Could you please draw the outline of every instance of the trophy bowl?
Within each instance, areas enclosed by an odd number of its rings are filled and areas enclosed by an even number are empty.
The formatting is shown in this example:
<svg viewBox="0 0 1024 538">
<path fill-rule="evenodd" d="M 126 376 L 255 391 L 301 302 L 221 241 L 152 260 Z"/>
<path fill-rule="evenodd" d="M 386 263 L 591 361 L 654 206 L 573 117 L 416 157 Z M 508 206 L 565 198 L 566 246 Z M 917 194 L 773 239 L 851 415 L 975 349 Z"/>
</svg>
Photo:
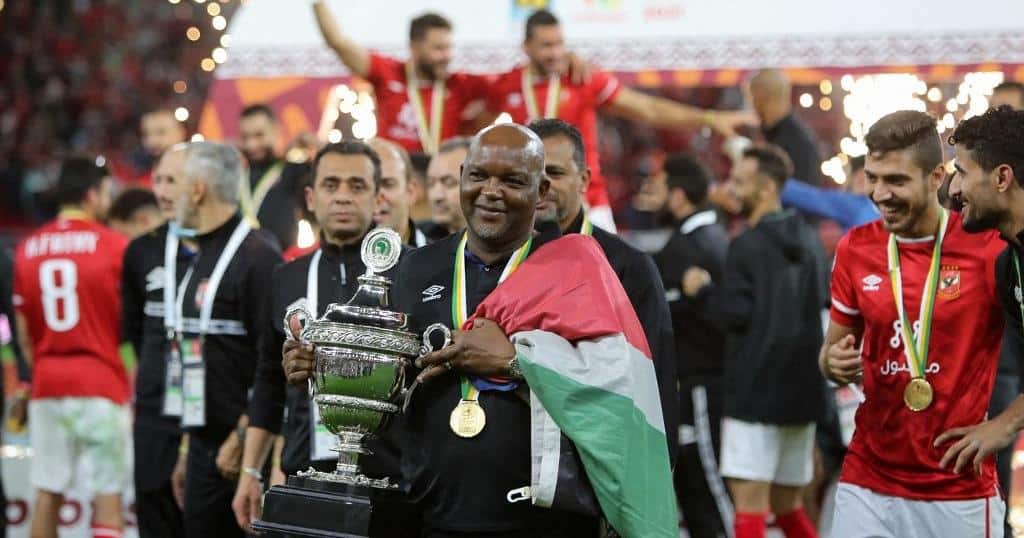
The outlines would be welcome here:
<svg viewBox="0 0 1024 538">
<path fill-rule="evenodd" d="M 377 228 L 368 233 L 362 244 L 362 259 L 368 271 L 358 278 L 359 286 L 354 296 L 345 304 L 330 304 L 321 318 L 317 319 L 303 306 L 294 307 L 286 315 L 286 328 L 296 316 L 303 325 L 298 340 L 314 344 L 315 369 L 309 387 L 324 426 L 339 438 L 339 460 L 334 473 L 322 473 L 311 469 L 299 475 L 312 479 L 392 490 L 398 486 L 387 479 L 372 479 L 360 474 L 358 455 L 370 453 L 364 441 L 385 428 L 391 416 L 402 411 L 399 402 L 402 395 L 406 363 L 426 351 L 419 336 L 407 330 L 407 315 L 389 309 L 388 291 L 391 281 L 380 274 L 394 267 L 400 254 L 401 242 L 397 233 L 387 228 Z"/>
</svg>

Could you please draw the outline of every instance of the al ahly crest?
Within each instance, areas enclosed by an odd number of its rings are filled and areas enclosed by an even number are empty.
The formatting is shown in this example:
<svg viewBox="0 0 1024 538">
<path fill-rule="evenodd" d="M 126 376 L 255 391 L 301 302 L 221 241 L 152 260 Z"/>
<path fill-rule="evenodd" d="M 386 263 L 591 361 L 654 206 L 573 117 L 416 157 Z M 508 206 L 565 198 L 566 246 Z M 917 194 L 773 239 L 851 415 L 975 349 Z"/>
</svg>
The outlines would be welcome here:
<svg viewBox="0 0 1024 538">
<path fill-rule="evenodd" d="M 958 266 L 943 266 L 940 270 L 938 287 L 937 292 L 937 296 L 946 300 L 950 300 L 958 298 L 960 294 L 961 274 Z"/>
</svg>

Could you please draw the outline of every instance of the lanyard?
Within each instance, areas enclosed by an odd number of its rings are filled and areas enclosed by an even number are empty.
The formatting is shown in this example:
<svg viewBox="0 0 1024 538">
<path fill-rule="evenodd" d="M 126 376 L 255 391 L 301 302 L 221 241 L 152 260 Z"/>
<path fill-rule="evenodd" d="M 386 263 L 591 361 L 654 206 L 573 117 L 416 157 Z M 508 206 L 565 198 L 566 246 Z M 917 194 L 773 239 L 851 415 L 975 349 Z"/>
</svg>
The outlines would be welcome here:
<svg viewBox="0 0 1024 538">
<path fill-rule="evenodd" d="M 1015 300 L 1017 301 L 1021 312 L 1021 316 L 1022 324 L 1024 324 L 1024 295 L 1022 295 L 1022 291 L 1023 287 L 1020 266 L 1019 256 L 1016 250 L 1011 246 L 1013 250 L 1013 260 L 1017 278 L 1017 285 L 1014 291 Z"/>
<path fill-rule="evenodd" d="M 528 121 L 531 121 L 542 118 L 539 114 L 536 98 L 533 86 L 533 76 L 529 66 L 525 66 L 522 72 L 522 92 L 525 104 L 527 109 Z M 558 115 L 558 110 L 561 85 L 560 77 L 552 75 L 548 77 L 548 89 L 543 118 L 556 118 Z"/>
<path fill-rule="evenodd" d="M 175 314 L 180 311 L 180 307 L 172 310 L 171 305 L 176 303 L 175 297 L 177 256 L 179 245 L 179 238 L 168 228 L 165 240 L 164 263 L 164 282 L 163 293 L 164 315 L 164 326 L 170 340 L 176 327 Z"/>
<path fill-rule="evenodd" d="M 428 154 L 435 154 L 440 142 L 444 103 L 445 85 L 445 79 L 434 80 L 428 131 L 428 121 L 419 90 L 419 80 L 411 61 L 406 66 L 406 87 L 408 99 L 412 107 L 417 123 L 418 132 L 422 148 Z"/>
<path fill-rule="evenodd" d="M 921 324 L 917 338 L 914 337 L 913 330 L 906 313 L 903 300 L 903 293 L 898 243 L 894 234 L 890 234 L 888 245 L 888 268 L 898 315 L 901 322 L 901 333 L 911 378 L 924 378 L 926 373 L 929 344 L 936 293 L 938 285 L 942 245 L 946 231 L 948 219 L 948 213 L 944 208 L 940 208 L 939 228 L 937 232 L 928 274 L 923 288 L 918 320 Z"/>
<path fill-rule="evenodd" d="M 460 330 L 467 319 L 467 301 L 465 263 L 465 251 L 468 234 L 464 233 L 456 251 L 453 279 L 453 288 L 455 292 L 452 303 L 452 315 L 453 325 L 456 330 Z M 519 267 L 530 251 L 533 239 L 532 235 L 524 244 L 514 251 L 499 278 L 499 284 L 505 280 Z M 464 375 L 461 379 L 462 400 L 475 401 L 478 396 L 478 389 Z"/>
<path fill-rule="evenodd" d="M 318 249 L 314 254 L 311 260 L 307 275 L 307 284 L 306 301 L 310 314 L 316 319 L 318 315 L 318 270 L 319 264 L 322 254 L 322 249 Z"/>
<path fill-rule="evenodd" d="M 206 289 L 203 294 L 203 301 L 200 309 L 199 328 L 198 332 L 200 339 L 204 338 L 209 329 L 212 316 L 213 303 L 221 280 L 231 260 L 252 228 L 247 219 L 243 218 L 236 227 L 219 257 L 209 278 Z M 194 271 L 190 266 L 179 288 L 176 303 L 176 315 L 175 324 L 177 332 L 181 334 L 184 328 L 182 311 L 184 295 Z"/>
<path fill-rule="evenodd" d="M 283 161 L 278 161 L 263 173 L 257 183 L 254 189 L 250 187 L 248 178 L 243 175 L 240 179 L 240 201 L 242 208 L 242 214 L 256 223 L 258 214 L 266 195 L 276 182 L 279 177 L 284 165 Z"/>
</svg>

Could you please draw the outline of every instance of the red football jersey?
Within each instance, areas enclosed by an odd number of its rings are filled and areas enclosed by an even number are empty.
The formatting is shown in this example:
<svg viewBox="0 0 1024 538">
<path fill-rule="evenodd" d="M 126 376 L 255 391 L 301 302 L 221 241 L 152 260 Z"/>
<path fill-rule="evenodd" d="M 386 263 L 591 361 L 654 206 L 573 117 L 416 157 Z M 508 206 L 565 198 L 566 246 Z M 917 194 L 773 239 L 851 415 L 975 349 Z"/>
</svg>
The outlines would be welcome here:
<svg viewBox="0 0 1024 538">
<path fill-rule="evenodd" d="M 406 90 L 406 63 L 396 59 L 371 53 L 369 72 L 366 78 L 374 88 L 378 136 L 396 142 L 412 152 L 423 152 L 419 133 L 417 119 Z M 487 76 L 457 72 L 450 75 L 445 83 L 444 112 L 441 125 L 441 142 L 458 134 L 462 114 L 468 104 L 486 97 Z M 428 128 L 430 123 L 433 91 L 433 82 L 421 81 L 419 90 Z"/>
<path fill-rule="evenodd" d="M 963 231 L 959 213 L 951 213 L 941 252 L 939 283 L 935 302 L 926 377 L 935 390 L 932 405 L 921 412 L 912 412 L 903 401 L 904 389 L 910 379 L 887 263 L 887 233 L 879 220 L 853 229 L 838 244 L 832 278 L 832 321 L 849 327 L 863 324 L 864 402 L 856 411 L 854 434 L 839 479 L 885 495 L 922 500 L 952 500 L 986 498 L 995 493 L 994 457 L 985 460 L 981 477 L 968 470 L 959 475 L 937 465 L 951 444 L 933 448 L 935 438 L 948 429 L 976 424 L 985 420 L 1000 354 L 1004 320 L 997 297 L 994 270 L 995 259 L 1005 246 L 996 233 L 970 234 Z M 900 241 L 899 246 L 906 313 L 917 334 L 921 296 L 933 253 L 934 239 Z"/>
<path fill-rule="evenodd" d="M 18 247 L 15 259 L 14 301 L 17 311 L 24 316 L 32 342 L 33 362 L 32 398 L 89 397 L 104 397 L 120 404 L 129 401 L 129 383 L 119 351 L 121 302 L 120 287 L 123 255 L 128 243 L 127 238 L 95 222 L 75 217 L 61 216 L 28 236 Z"/>
<path fill-rule="evenodd" d="M 622 88 L 617 78 L 606 72 L 594 72 L 589 83 L 579 85 L 573 84 L 567 74 L 561 78 L 557 117 L 575 126 L 581 132 L 587 156 L 587 164 L 591 171 L 591 180 L 587 193 L 587 202 L 591 207 L 610 205 L 605 182 L 600 170 L 600 157 L 598 149 L 597 109 L 613 100 Z M 534 118 L 529 118 L 526 103 L 523 95 L 522 80 L 524 67 L 520 66 L 498 76 L 489 87 L 488 98 L 488 108 L 495 113 L 508 112 L 514 122 L 525 125 Z M 549 81 L 544 77 L 534 77 L 533 90 L 539 113 L 543 114 L 547 100 Z"/>
</svg>

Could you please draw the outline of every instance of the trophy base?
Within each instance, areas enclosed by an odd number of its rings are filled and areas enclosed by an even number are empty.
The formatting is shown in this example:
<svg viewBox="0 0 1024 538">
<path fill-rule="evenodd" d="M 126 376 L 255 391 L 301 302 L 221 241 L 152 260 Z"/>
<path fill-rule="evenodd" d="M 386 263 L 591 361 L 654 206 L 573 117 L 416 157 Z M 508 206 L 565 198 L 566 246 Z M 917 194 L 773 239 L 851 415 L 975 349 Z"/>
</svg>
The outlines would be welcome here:
<svg viewBox="0 0 1024 538">
<path fill-rule="evenodd" d="M 253 522 L 253 527 L 263 535 L 277 537 L 352 538 L 364 538 L 370 536 L 374 504 L 399 503 L 404 497 L 404 493 L 394 485 L 384 489 L 349 483 L 338 479 L 339 475 L 310 470 L 298 476 L 289 476 L 285 485 L 272 487 L 264 496 L 262 519 Z"/>
</svg>

